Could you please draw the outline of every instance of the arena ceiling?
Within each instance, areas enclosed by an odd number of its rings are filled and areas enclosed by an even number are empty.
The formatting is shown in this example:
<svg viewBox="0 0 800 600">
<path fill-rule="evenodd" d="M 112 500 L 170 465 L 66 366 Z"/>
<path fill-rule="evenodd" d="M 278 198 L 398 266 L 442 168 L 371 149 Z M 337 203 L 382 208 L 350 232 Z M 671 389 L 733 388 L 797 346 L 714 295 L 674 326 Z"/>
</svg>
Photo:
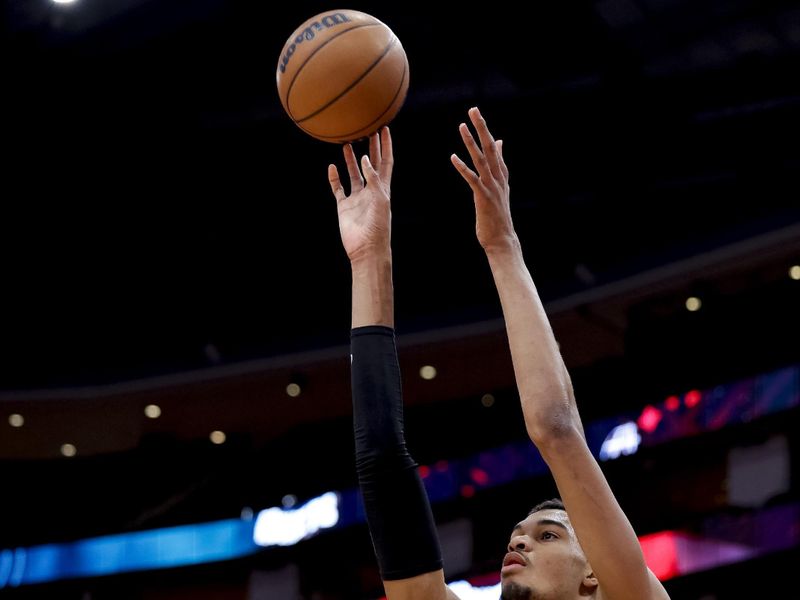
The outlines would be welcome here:
<svg viewBox="0 0 800 600">
<path fill-rule="evenodd" d="M 330 6 L 306 1 L 284 6 L 240 0 L 81 2 L 66 7 L 41 0 L 5 3 L 4 163 L 2 361 L 0 387 L 8 403 L 96 388 L 157 377 L 216 377 L 214 369 L 258 369 L 283 356 L 346 346 L 349 326 L 349 269 L 338 239 L 336 214 L 325 176 L 327 163 L 340 160 L 339 148 L 306 137 L 285 115 L 276 96 L 274 73 L 280 49 L 297 24 Z M 540 292 L 558 317 L 566 357 L 576 367 L 624 354 L 632 318 L 680 310 L 685 295 L 699 286 L 736 294 L 779 279 L 797 259 L 800 87 L 800 9 L 796 3 L 756 1 L 601 0 L 575 3 L 493 3 L 477 11 L 451 5 L 363 3 L 353 7 L 378 16 L 396 32 L 409 57 L 411 81 L 407 102 L 393 124 L 397 161 L 393 197 L 397 331 L 426 343 L 500 329 L 499 308 L 488 269 L 475 240 L 470 194 L 448 162 L 461 145 L 456 129 L 470 106 L 480 105 L 495 133 L 505 139 L 515 221 Z"/>
</svg>

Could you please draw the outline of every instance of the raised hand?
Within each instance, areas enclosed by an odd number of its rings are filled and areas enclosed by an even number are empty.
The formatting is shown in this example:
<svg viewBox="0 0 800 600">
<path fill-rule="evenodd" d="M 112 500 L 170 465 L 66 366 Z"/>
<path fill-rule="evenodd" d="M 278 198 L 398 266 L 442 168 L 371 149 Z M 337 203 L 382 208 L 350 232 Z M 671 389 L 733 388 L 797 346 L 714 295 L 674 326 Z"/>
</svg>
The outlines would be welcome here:
<svg viewBox="0 0 800 600">
<path fill-rule="evenodd" d="M 476 214 L 476 232 L 479 242 L 486 251 L 505 248 L 516 243 L 517 239 L 511 216 L 509 200 L 509 172 L 502 155 L 502 140 L 495 141 L 486 124 L 478 108 L 471 108 L 468 113 L 470 119 L 477 133 L 480 144 L 476 142 L 468 126 L 464 122 L 459 125 L 460 134 L 474 166 L 474 171 L 454 153 L 450 156 L 452 163 L 473 191 Z"/>
<path fill-rule="evenodd" d="M 346 194 L 342 185 L 337 167 L 332 163 L 328 168 L 328 176 L 332 191 L 337 201 L 339 225 L 342 243 L 351 262 L 376 253 L 389 252 L 391 232 L 390 189 L 393 166 L 393 154 L 391 136 L 387 126 L 369 137 L 369 157 L 363 155 L 360 168 L 351 144 L 346 144 L 343 149 L 344 157 L 350 181 L 350 194 Z"/>
</svg>

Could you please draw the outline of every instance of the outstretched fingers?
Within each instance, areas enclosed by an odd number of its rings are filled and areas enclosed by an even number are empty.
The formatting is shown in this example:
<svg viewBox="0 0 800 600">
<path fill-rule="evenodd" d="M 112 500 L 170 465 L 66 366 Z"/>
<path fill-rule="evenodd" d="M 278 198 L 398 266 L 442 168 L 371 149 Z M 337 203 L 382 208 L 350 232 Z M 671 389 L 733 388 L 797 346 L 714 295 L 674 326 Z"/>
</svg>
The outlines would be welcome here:
<svg viewBox="0 0 800 600">
<path fill-rule="evenodd" d="M 502 171 L 500 164 L 500 157 L 493 136 L 489 130 L 485 120 L 477 107 L 473 107 L 468 112 L 471 121 L 478 135 L 481 144 L 481 148 L 487 164 L 490 171 L 495 178 L 500 178 Z"/>
<path fill-rule="evenodd" d="M 384 126 L 380 131 L 381 162 L 378 172 L 384 184 L 390 187 L 394 161 L 393 154 L 393 148 L 391 134 L 388 126 Z"/>
<path fill-rule="evenodd" d="M 337 167 L 333 164 L 328 165 L 328 178 L 333 194 L 337 201 L 337 203 L 345 199 L 346 195 L 341 182 Z"/>
<path fill-rule="evenodd" d="M 503 152 L 503 140 L 497 140 L 496 145 L 499 158 L 499 163 L 501 171 L 506 179 L 507 180 L 509 175 L 509 171 L 504 159 Z"/>
<path fill-rule="evenodd" d="M 361 161 L 361 165 L 366 181 L 367 186 L 371 187 L 380 184 L 379 175 L 375 168 L 371 163 L 370 159 L 367 155 L 363 155 Z"/>
<path fill-rule="evenodd" d="M 459 158 L 454 152 L 451 156 L 451 162 L 470 187 L 474 194 L 480 194 L 485 192 L 485 188 L 482 183 L 479 177 L 473 170 L 468 167 L 466 163 Z"/>
<path fill-rule="evenodd" d="M 344 157 L 350 180 L 350 193 L 352 194 L 361 190 L 364 186 L 364 182 L 359 169 L 358 162 L 351 144 L 346 144 L 343 148 Z"/>
<path fill-rule="evenodd" d="M 381 145 L 380 134 L 377 132 L 369 136 L 369 157 L 372 165 L 376 171 L 380 172 L 381 158 Z"/>
<path fill-rule="evenodd" d="M 369 137 L 369 156 L 371 164 L 383 183 L 388 187 L 390 186 L 393 167 L 393 150 L 391 136 L 388 127 L 384 126 L 380 130 Z"/>
<path fill-rule="evenodd" d="M 459 131 L 463 141 L 479 177 L 489 177 L 491 173 L 483 153 L 474 138 L 468 127 L 464 122 L 459 125 Z"/>
</svg>

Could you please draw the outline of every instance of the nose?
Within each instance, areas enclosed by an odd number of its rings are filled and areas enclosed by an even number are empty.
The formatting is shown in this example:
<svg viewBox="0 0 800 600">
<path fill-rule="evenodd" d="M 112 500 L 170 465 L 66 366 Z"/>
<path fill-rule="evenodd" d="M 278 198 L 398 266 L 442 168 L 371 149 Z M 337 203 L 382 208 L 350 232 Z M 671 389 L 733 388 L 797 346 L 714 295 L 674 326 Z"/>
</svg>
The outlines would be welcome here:
<svg viewBox="0 0 800 600">
<path fill-rule="evenodd" d="M 520 552 L 527 552 L 531 550 L 530 540 L 527 535 L 519 535 L 511 538 L 508 547 L 509 552 L 515 551 Z"/>
</svg>

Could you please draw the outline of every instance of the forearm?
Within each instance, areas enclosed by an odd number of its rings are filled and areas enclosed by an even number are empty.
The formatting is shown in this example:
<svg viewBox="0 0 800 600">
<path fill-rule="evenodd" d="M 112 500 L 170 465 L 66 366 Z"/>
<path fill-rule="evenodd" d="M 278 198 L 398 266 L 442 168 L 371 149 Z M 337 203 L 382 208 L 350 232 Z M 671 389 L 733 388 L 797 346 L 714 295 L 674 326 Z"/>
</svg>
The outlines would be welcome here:
<svg viewBox="0 0 800 600">
<path fill-rule="evenodd" d="M 371 325 L 394 326 L 392 264 L 391 250 L 387 250 L 367 254 L 351 262 L 352 280 L 352 328 Z"/>
<path fill-rule="evenodd" d="M 532 278 L 526 266 L 518 241 L 515 239 L 507 244 L 487 251 L 487 256 L 502 306 L 518 389 L 527 430 L 533 441 L 538 444 L 555 436 L 577 429 L 582 436 L 583 432 L 574 399 L 570 378 L 562 359 L 553 333 Z"/>
<path fill-rule="evenodd" d="M 401 381 L 393 331 L 389 327 L 368 326 L 353 329 L 351 336 L 352 378 L 356 467 L 366 515 L 383 580 L 402 580 L 441 570 L 441 556 L 429 502 L 414 462 L 406 448 L 403 430 L 403 414 Z M 426 582 L 414 580 L 398 585 L 402 588 L 415 589 Z M 404 597 L 397 593 L 392 598 Z"/>
</svg>

